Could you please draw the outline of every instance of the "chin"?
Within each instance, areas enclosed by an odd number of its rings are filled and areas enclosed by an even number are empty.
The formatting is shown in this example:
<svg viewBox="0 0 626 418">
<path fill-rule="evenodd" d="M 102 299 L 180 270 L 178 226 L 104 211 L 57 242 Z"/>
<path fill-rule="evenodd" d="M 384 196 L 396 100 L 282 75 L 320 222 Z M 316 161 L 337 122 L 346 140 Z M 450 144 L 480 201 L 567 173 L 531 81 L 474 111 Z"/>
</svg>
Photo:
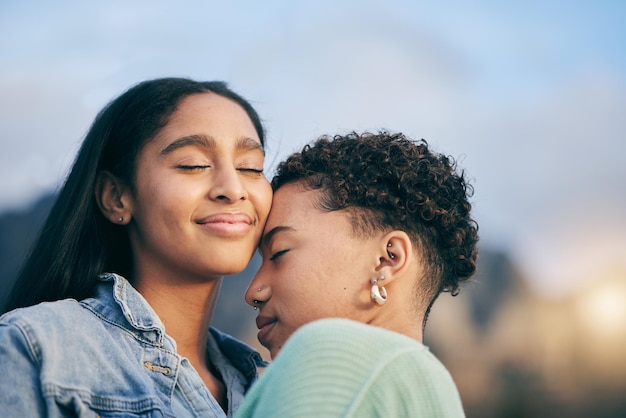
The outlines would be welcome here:
<svg viewBox="0 0 626 418">
<path fill-rule="evenodd" d="M 282 345 L 278 345 L 280 346 L 272 348 L 266 347 L 268 350 L 273 361 L 276 358 L 280 352 Z"/>
<path fill-rule="evenodd" d="M 248 266 L 254 254 L 254 249 L 248 247 L 229 245 L 231 246 L 224 246 L 220 249 L 211 251 L 209 256 L 208 254 L 204 261 L 204 268 L 216 275 L 232 275 L 240 273 Z"/>
<path fill-rule="evenodd" d="M 220 275 L 232 275 L 240 273 L 247 267 L 248 263 L 230 263 L 226 265 L 214 266 L 213 269 L 214 271 L 219 272 Z"/>
</svg>

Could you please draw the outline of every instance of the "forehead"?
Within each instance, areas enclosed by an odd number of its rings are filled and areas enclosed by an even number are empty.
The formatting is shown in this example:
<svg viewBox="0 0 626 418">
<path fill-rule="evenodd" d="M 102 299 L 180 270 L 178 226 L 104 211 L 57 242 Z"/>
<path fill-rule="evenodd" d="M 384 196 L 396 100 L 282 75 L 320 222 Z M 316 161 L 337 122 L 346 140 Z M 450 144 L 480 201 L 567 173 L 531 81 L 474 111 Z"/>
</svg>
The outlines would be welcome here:
<svg viewBox="0 0 626 418">
<path fill-rule="evenodd" d="M 297 183 L 287 184 L 281 187 L 274 193 L 272 205 L 269 217 L 266 226 L 266 231 L 276 226 L 283 226 L 288 223 L 295 223 L 299 224 L 313 216 L 320 215 L 323 213 L 316 207 L 320 192 L 316 190 L 307 190 Z"/>
<path fill-rule="evenodd" d="M 286 228 L 292 231 L 306 234 L 319 236 L 333 231 L 338 232 L 343 230 L 345 226 L 350 226 L 346 211 L 327 211 L 319 209 L 319 200 L 322 194 L 319 190 L 310 190 L 303 187 L 299 182 L 282 185 L 274 194 L 271 210 L 264 231 L 265 235 L 276 228 Z"/>
<path fill-rule="evenodd" d="M 299 182 L 284 185 L 274 192 L 272 205 L 267 223 L 265 229 L 266 233 L 274 228 L 278 226 L 285 226 L 293 228 L 299 231 L 310 231 L 317 233 L 326 228 L 337 228 L 338 231 L 346 226 L 352 231 L 349 215 L 346 210 L 331 211 L 321 210 L 319 202 L 322 192 L 316 189 L 311 190 L 304 187 Z"/>
<path fill-rule="evenodd" d="M 292 183 L 280 187 L 274 194 L 272 205 L 261 242 L 262 248 L 273 242 L 279 237 L 291 237 L 298 242 L 301 250 L 305 247 L 324 252 L 339 245 L 343 245 L 349 242 L 351 246 L 358 247 L 352 241 L 359 238 L 354 235 L 348 212 L 344 210 L 332 211 L 319 210 L 319 202 L 321 194 L 320 190 L 307 190 L 297 183 Z"/>
<path fill-rule="evenodd" d="M 232 100 L 210 92 L 189 95 L 180 101 L 176 109 L 170 116 L 166 125 L 155 136 L 155 141 L 163 143 L 175 138 L 186 135 L 192 135 L 200 133 L 208 133 L 217 138 L 222 137 L 226 138 L 234 136 L 249 138 L 260 144 L 260 139 L 251 119 L 243 108 L 237 103 Z"/>
</svg>

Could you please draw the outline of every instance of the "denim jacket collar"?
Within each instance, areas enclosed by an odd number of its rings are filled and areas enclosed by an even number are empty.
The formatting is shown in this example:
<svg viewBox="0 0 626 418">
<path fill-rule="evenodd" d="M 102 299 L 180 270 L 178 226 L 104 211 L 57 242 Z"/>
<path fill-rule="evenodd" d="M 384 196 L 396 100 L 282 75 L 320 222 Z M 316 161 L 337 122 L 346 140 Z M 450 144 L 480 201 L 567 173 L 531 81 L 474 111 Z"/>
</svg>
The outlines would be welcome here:
<svg viewBox="0 0 626 418">
<path fill-rule="evenodd" d="M 96 297 L 83 301 L 108 320 L 129 330 L 139 338 L 147 340 L 153 344 L 160 345 L 164 343 L 165 328 L 158 316 L 142 295 L 133 288 L 125 278 L 114 273 L 105 273 L 100 276 L 101 281 L 96 290 Z M 251 381 L 253 382 L 257 367 L 267 367 L 268 362 L 264 361 L 259 353 L 248 345 L 213 327 L 209 327 L 210 336 L 216 343 L 219 351 Z M 113 286 L 113 293 L 110 289 L 110 282 Z M 116 303 L 110 303 L 112 298 Z M 115 309 L 118 305 L 121 310 Z"/>
<path fill-rule="evenodd" d="M 262 359 L 261 355 L 255 350 L 246 344 L 224 333 L 213 327 L 210 327 L 210 335 L 214 340 L 219 348 L 219 352 L 223 354 L 246 378 L 250 384 L 255 381 L 257 374 L 257 368 L 265 368 L 270 364 Z M 245 388 L 248 389 L 249 385 Z"/>
<path fill-rule="evenodd" d="M 94 298 L 86 299 L 80 302 L 89 308 L 104 319 L 128 330 L 138 338 L 160 346 L 164 343 L 165 327 L 156 313 L 141 294 L 135 290 L 125 278 L 113 273 L 106 273 L 99 276 L 101 282 L 97 285 Z"/>
</svg>

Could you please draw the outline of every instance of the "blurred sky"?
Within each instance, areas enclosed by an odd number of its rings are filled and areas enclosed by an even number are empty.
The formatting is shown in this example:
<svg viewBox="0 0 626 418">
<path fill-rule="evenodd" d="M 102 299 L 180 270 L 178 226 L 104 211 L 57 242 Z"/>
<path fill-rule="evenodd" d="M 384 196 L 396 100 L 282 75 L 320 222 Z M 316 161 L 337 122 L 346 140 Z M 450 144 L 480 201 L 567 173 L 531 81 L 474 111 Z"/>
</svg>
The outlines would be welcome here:
<svg viewBox="0 0 626 418">
<path fill-rule="evenodd" d="M 483 245 L 508 251 L 535 288 L 549 295 L 563 295 L 605 275 L 626 274 L 626 35 L 626 2 L 617 1 L 460 1 L 426 2 L 413 0 L 285 1 L 168 1 L 150 0 L 89 2 L 65 0 L 1 0 L 0 15 L 0 211 L 24 208 L 44 192 L 58 188 L 93 117 L 108 101 L 142 79 L 173 75 L 227 80 L 232 88 L 253 102 L 267 125 L 269 145 L 268 174 L 272 174 L 275 162 L 321 134 L 385 128 L 428 140 L 436 150 L 456 157 L 475 185 L 474 205 Z"/>
</svg>

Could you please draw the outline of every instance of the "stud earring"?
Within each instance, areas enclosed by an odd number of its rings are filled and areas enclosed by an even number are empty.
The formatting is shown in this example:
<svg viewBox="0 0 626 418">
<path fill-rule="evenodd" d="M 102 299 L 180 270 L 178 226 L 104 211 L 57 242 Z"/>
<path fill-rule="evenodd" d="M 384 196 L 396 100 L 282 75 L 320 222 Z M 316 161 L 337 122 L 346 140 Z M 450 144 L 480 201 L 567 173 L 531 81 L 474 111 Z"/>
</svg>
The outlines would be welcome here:
<svg viewBox="0 0 626 418">
<path fill-rule="evenodd" d="M 123 217 L 119 217 L 118 220 L 118 222 L 121 222 L 119 223 L 123 222 Z"/>
<path fill-rule="evenodd" d="M 384 305 L 387 300 L 387 294 L 386 289 L 382 286 L 379 287 L 378 282 L 384 280 L 386 276 L 382 275 L 377 279 L 373 277 L 370 281 L 372 285 L 371 290 L 371 298 L 374 302 L 380 306 Z"/>
</svg>

